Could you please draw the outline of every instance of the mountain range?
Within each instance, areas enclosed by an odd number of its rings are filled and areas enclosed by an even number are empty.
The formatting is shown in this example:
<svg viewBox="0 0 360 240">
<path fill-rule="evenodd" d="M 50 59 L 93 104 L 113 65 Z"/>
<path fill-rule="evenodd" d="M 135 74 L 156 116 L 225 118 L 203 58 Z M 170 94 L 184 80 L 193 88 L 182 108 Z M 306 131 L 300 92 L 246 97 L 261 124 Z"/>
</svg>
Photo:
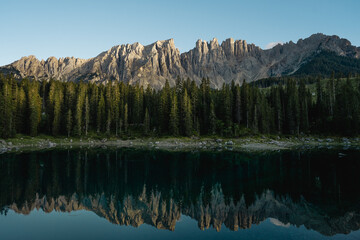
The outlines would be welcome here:
<svg viewBox="0 0 360 240">
<path fill-rule="evenodd" d="M 248 83 L 263 78 L 291 75 L 296 74 L 301 67 L 307 65 L 319 55 L 324 52 L 330 52 L 339 57 L 343 57 L 356 61 L 357 67 L 354 71 L 360 71 L 360 48 L 352 45 L 347 39 L 343 39 L 337 36 L 330 36 L 319 33 L 304 39 L 300 39 L 295 43 L 291 41 L 284 44 L 279 44 L 270 49 L 264 50 L 253 44 L 249 44 L 244 40 L 227 39 L 220 44 L 215 37 L 209 42 L 198 40 L 195 47 L 187 52 L 181 53 L 175 46 L 173 39 L 160 41 L 144 46 L 138 43 L 115 46 L 93 58 L 87 59 L 81 59 L 72 57 L 60 58 L 51 57 L 46 60 L 39 60 L 34 56 L 28 56 L 0 68 L 0 72 L 7 74 L 11 73 L 18 78 L 28 77 L 43 80 L 55 79 L 65 81 L 105 82 L 110 81 L 121 81 L 131 84 L 139 84 L 145 87 L 149 85 L 154 88 L 160 89 L 168 79 L 170 85 L 174 85 L 178 77 L 194 79 L 199 84 L 202 78 L 209 78 L 212 87 L 219 88 L 225 83 L 235 82 L 240 83 L 245 79 Z"/>
</svg>

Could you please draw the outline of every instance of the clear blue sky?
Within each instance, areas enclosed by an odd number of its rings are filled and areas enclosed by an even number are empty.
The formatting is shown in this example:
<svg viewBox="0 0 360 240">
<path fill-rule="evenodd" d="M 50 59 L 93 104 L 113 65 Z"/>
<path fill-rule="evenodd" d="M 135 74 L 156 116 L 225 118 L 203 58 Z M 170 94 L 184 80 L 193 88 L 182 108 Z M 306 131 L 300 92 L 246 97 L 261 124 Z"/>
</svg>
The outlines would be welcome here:
<svg viewBox="0 0 360 240">
<path fill-rule="evenodd" d="M 144 45 L 160 40 L 174 38 L 175 44 L 181 52 L 187 51 L 195 46 L 196 40 L 200 38 L 208 41 L 214 37 L 221 41 L 229 37 L 236 39 L 244 39 L 263 48 L 271 42 L 281 42 L 296 41 L 300 38 L 305 38 L 314 33 L 320 32 L 331 35 L 335 34 L 348 39 L 356 46 L 360 46 L 360 0 L 308 0 L 296 1 L 258 0 L 238 1 L 223 0 L 219 1 L 183 0 L 175 1 L 149 0 L 145 1 L 77 0 L 38 1 L 30 0 L 0 0 L 0 66 L 13 62 L 23 56 L 34 55 L 40 59 L 45 59 L 51 56 L 60 57 L 71 56 L 83 58 L 93 57 L 115 45 L 138 42 Z"/>
</svg>

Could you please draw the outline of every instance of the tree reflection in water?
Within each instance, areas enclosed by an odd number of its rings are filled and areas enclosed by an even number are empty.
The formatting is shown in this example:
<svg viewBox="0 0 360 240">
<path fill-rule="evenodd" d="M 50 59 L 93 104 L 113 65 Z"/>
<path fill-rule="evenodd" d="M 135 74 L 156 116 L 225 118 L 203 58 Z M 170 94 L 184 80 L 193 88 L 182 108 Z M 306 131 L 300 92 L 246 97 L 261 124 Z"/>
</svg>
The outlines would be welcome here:
<svg viewBox="0 0 360 240">
<path fill-rule="evenodd" d="M 214 228 L 219 232 L 223 224 L 231 230 L 246 229 L 269 218 L 277 224 L 303 225 L 324 235 L 345 234 L 360 228 L 360 192 L 358 188 L 360 181 L 360 164 L 357 160 L 360 153 L 355 151 L 347 150 L 345 157 L 339 158 L 337 151 L 291 151 L 263 153 L 207 152 L 176 152 L 124 149 L 105 150 L 101 149 L 89 150 L 78 149 L 74 150 L 56 150 L 0 155 L 0 203 L 1 215 L 11 209 L 18 213 L 28 214 L 35 209 L 41 209 L 45 212 L 86 210 L 91 211 L 115 224 L 138 226 L 145 223 L 160 229 L 174 230 L 176 223 L 182 214 L 197 220 L 200 229 Z"/>
</svg>

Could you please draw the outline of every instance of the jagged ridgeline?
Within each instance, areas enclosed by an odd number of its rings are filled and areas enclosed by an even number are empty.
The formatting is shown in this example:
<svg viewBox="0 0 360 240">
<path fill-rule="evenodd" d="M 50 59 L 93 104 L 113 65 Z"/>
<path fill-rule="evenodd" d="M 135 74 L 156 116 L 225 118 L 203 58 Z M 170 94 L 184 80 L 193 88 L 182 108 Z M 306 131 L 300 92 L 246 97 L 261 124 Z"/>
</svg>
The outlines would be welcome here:
<svg viewBox="0 0 360 240">
<path fill-rule="evenodd" d="M 41 209 L 45 212 L 59 211 L 66 212 L 81 210 L 91 211 L 115 224 L 129 225 L 137 227 L 145 223 L 158 228 L 173 230 L 181 215 L 189 216 L 197 221 L 200 229 L 214 228 L 219 231 L 223 225 L 231 230 L 246 229 L 269 218 L 274 218 L 285 224 L 303 225 L 324 235 L 345 234 L 360 228 L 359 221 L 360 210 L 358 205 L 359 193 L 356 189 L 360 182 L 358 172 L 360 168 L 357 152 L 346 152 L 348 157 L 338 160 L 338 152 L 330 150 L 319 152 L 274 152 L 266 154 L 223 152 L 176 152 L 123 149 L 113 150 L 107 149 L 79 150 L 57 150 L 23 153 L 10 153 L 0 155 L 0 190 L 9 194 L 0 194 L 0 213 L 5 214 L 9 209 L 25 215 L 36 209 Z"/>
<path fill-rule="evenodd" d="M 193 79 L 199 85 L 203 77 L 210 79 L 210 87 L 215 88 L 221 88 L 224 83 L 230 84 L 231 82 L 240 83 L 245 79 L 249 82 L 264 78 L 285 76 L 294 74 L 309 75 L 315 74 L 330 75 L 332 71 L 346 73 L 359 73 L 360 48 L 351 45 L 350 41 L 334 36 L 329 36 L 321 34 L 315 34 L 305 39 L 300 39 L 296 43 L 290 42 L 282 45 L 278 45 L 271 49 L 264 50 L 253 44 L 249 44 L 244 40 L 238 40 L 228 39 L 219 44 L 218 40 L 214 39 L 209 42 L 198 40 L 195 47 L 188 52 L 180 53 L 176 47 L 173 39 L 161 41 L 145 46 L 138 43 L 115 46 L 93 58 L 87 59 L 81 59 L 70 57 L 57 59 L 53 57 L 40 61 L 33 56 L 25 57 L 6 66 L 0 68 L 0 72 L 7 73 L 12 73 L 18 78 L 30 77 L 39 80 L 48 80 L 52 78 L 63 81 L 71 81 L 98 82 L 115 81 L 151 87 L 157 89 L 164 87 L 167 78 L 171 87 L 175 85 L 177 77 Z M 327 52 L 333 54 L 328 56 Z"/>
<path fill-rule="evenodd" d="M 360 134 L 360 95 L 359 78 L 345 79 L 338 78 L 322 79 L 318 78 L 310 79 L 315 84 L 305 85 L 309 78 L 292 80 L 288 79 L 282 84 L 263 89 L 245 82 L 241 85 L 235 83 L 225 84 L 219 89 L 211 89 L 210 80 L 204 78 L 199 86 L 195 81 L 179 79 L 172 88 L 167 81 L 160 91 L 133 85 L 115 82 L 104 84 L 51 81 L 37 81 L 25 79 L 18 81 L 9 75 L 0 77 L 0 137 L 11 137 L 18 133 L 33 136 L 44 134 L 59 136 L 99 136 L 104 135 L 121 137 L 138 136 L 168 136 L 219 135 L 229 137 L 237 137 L 249 134 L 323 134 L 356 135 Z"/>
</svg>

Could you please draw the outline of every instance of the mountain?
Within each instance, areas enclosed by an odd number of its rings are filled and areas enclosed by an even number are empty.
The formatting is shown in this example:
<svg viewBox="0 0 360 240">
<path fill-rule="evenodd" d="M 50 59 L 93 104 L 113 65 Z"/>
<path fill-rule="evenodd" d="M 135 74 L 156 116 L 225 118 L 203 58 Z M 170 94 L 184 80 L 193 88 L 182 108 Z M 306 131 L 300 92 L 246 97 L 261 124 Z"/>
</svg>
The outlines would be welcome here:
<svg viewBox="0 0 360 240">
<path fill-rule="evenodd" d="M 161 41 L 145 46 L 138 43 L 115 46 L 93 58 L 87 59 L 80 59 L 71 57 L 57 59 L 53 57 L 41 61 L 32 56 L 24 57 L 19 60 L 0 68 L 0 72 L 6 73 L 12 73 L 17 77 L 29 77 L 41 80 L 46 80 L 52 78 L 64 81 L 77 81 L 102 82 L 110 80 L 115 81 L 121 81 L 132 84 L 149 85 L 155 88 L 162 88 L 167 78 L 172 86 L 178 77 L 185 78 L 189 77 L 199 83 L 203 77 L 209 77 L 211 86 L 216 88 L 221 87 L 223 83 L 229 83 L 233 80 L 240 83 L 245 79 L 249 82 L 268 77 L 290 75 L 294 74 L 303 66 L 311 64 L 312 60 L 324 52 L 329 52 L 336 56 L 341 56 L 345 59 L 351 59 L 360 60 L 360 48 L 351 45 L 350 41 L 334 36 L 329 36 L 319 33 L 306 38 L 298 40 L 297 43 L 291 42 L 265 50 L 253 44 L 249 44 L 244 40 L 227 39 L 220 44 L 216 38 L 209 42 L 198 40 L 195 47 L 190 51 L 182 53 L 176 48 L 173 39 Z M 350 70 L 360 72 L 356 62 L 356 68 Z M 335 62 L 330 60 L 330 64 Z"/>
</svg>

